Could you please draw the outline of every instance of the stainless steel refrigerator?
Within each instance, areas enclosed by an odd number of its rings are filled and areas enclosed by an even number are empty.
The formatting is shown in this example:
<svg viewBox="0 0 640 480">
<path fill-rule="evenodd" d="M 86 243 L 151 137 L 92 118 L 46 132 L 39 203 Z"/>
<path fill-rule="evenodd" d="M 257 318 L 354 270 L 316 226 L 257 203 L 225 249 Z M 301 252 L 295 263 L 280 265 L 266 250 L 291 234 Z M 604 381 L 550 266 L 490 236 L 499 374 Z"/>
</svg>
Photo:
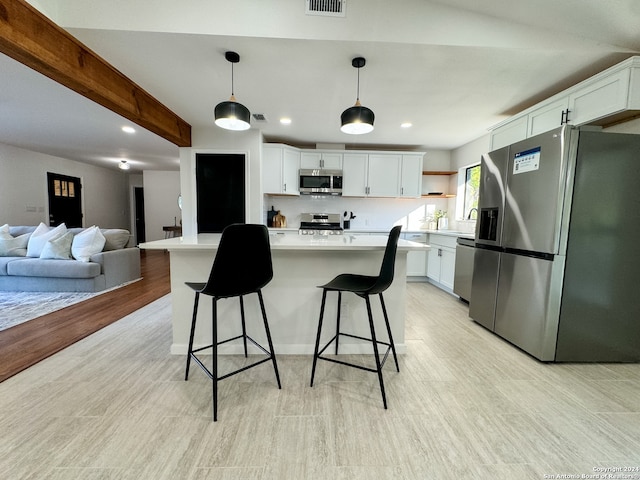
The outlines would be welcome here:
<svg viewBox="0 0 640 480">
<path fill-rule="evenodd" d="M 469 313 L 471 318 L 541 361 L 612 362 L 640 362 L 640 175 L 640 135 L 610 133 L 565 126 L 483 155 L 482 159 L 478 222 L 476 228 L 473 277 Z"/>
</svg>

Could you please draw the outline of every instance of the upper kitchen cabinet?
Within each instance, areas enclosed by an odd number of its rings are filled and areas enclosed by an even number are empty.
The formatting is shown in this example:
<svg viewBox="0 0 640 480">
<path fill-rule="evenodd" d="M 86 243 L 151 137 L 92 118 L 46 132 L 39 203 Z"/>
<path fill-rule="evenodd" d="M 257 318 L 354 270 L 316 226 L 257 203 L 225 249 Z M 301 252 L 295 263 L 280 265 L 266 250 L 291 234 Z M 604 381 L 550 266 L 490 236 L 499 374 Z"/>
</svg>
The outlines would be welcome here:
<svg viewBox="0 0 640 480">
<path fill-rule="evenodd" d="M 408 154 L 382 153 L 345 153 L 343 164 L 343 196 L 376 197 L 405 197 L 416 198 L 421 196 L 422 153 Z"/>
<path fill-rule="evenodd" d="M 343 154 L 335 152 L 315 152 L 302 151 L 300 161 L 300 169 L 319 169 L 338 170 L 342 169 L 343 163 Z"/>
<path fill-rule="evenodd" d="M 422 177 L 423 155 L 402 154 L 401 172 L 400 197 L 416 198 L 421 196 L 422 184 Z"/>
<path fill-rule="evenodd" d="M 636 56 L 628 59 L 546 100 L 499 124 L 491 132 L 491 150 L 496 149 L 526 138 L 551 130 L 566 123 L 577 126 L 588 124 L 603 126 L 615 123 L 640 113 L 640 57 Z"/>
<path fill-rule="evenodd" d="M 268 194 L 293 195 L 299 195 L 298 181 L 299 183 L 300 154 L 299 150 L 282 144 L 263 144 L 262 155 L 262 175 L 263 193 Z"/>
</svg>

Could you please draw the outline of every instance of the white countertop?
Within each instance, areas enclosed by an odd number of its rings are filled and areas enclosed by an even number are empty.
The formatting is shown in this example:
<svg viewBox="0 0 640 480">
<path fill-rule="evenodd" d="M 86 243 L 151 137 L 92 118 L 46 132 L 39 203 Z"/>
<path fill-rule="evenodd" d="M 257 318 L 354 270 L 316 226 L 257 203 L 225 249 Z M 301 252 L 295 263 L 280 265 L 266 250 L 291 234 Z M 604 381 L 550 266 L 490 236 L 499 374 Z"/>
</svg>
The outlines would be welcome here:
<svg viewBox="0 0 640 480">
<path fill-rule="evenodd" d="M 275 233 L 270 234 L 271 250 L 334 250 L 377 250 L 386 248 L 387 235 L 359 235 L 346 232 L 342 235 L 279 235 Z M 142 249 L 169 250 L 204 250 L 217 249 L 222 234 L 200 234 L 196 236 L 177 237 L 143 243 L 138 246 Z M 398 243 L 398 251 L 429 250 L 429 246 L 424 244 L 400 239 Z"/>
</svg>

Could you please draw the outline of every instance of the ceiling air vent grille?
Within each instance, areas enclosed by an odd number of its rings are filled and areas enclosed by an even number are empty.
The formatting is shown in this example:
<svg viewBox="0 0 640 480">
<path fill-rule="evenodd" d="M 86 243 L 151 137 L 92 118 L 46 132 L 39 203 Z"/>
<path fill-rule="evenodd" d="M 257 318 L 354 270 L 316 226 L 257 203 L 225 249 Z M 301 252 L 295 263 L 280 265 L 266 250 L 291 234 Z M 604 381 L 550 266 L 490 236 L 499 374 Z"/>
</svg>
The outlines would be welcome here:
<svg viewBox="0 0 640 480">
<path fill-rule="evenodd" d="M 257 122 L 267 122 L 267 120 L 264 114 L 259 113 L 256 113 L 252 114 L 253 119 Z"/>
<path fill-rule="evenodd" d="M 305 0 L 306 4 L 306 14 L 311 15 L 333 16 L 340 17 L 345 17 L 346 13 L 346 0 Z"/>
</svg>

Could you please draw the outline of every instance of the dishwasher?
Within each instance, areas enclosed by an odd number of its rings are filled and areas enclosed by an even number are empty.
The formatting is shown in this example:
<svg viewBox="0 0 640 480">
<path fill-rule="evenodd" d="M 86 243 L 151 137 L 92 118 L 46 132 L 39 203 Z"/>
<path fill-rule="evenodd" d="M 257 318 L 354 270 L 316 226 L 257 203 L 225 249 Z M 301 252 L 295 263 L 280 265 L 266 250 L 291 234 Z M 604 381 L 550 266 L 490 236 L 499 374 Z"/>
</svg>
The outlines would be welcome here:
<svg viewBox="0 0 640 480">
<path fill-rule="evenodd" d="M 471 288 L 473 272 L 475 244 L 473 238 L 469 237 L 458 237 L 457 239 L 455 263 L 454 284 L 453 292 L 457 295 L 464 301 L 468 303 L 471 295 Z"/>
</svg>

